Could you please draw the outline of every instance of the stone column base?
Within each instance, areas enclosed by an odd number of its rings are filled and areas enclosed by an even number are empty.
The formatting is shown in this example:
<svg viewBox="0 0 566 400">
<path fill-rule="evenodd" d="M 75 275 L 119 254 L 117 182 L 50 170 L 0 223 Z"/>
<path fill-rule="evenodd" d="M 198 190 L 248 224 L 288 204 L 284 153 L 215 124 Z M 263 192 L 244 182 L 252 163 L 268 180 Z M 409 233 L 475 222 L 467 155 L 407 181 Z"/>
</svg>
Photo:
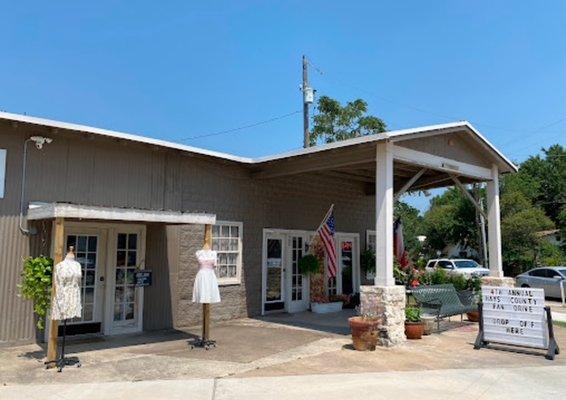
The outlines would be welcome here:
<svg viewBox="0 0 566 400">
<path fill-rule="evenodd" d="M 510 277 L 500 277 L 486 276 L 481 278 L 482 283 L 482 287 L 483 285 L 487 286 L 506 287 L 515 287 L 515 279 Z"/>
<path fill-rule="evenodd" d="M 360 301 L 360 312 L 363 314 L 373 314 L 382 320 L 380 328 L 380 336 L 378 342 L 379 345 L 388 347 L 402 343 L 406 341 L 404 324 L 405 320 L 405 312 L 406 292 L 404 286 L 361 286 Z"/>
</svg>

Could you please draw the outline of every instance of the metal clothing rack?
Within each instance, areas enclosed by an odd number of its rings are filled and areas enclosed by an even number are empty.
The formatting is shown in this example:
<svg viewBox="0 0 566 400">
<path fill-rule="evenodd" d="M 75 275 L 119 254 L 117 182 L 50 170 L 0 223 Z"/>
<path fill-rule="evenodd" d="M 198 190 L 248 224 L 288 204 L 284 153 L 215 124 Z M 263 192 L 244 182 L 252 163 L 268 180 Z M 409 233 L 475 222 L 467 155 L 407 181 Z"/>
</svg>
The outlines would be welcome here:
<svg viewBox="0 0 566 400">
<path fill-rule="evenodd" d="M 209 338 L 210 328 L 210 304 L 206 303 L 203 303 L 203 314 L 202 333 L 202 337 L 196 339 L 191 342 L 191 349 L 194 349 L 196 347 L 203 348 L 208 351 L 211 347 L 216 347 L 216 341 Z"/>
<path fill-rule="evenodd" d="M 63 320 L 63 331 L 60 356 L 56 360 L 50 361 L 45 362 L 46 368 L 57 367 L 58 372 L 62 372 L 63 368 L 66 366 L 77 365 L 78 369 L 81 367 L 81 363 L 78 357 L 66 357 L 65 354 L 66 335 L 67 319 Z"/>
</svg>

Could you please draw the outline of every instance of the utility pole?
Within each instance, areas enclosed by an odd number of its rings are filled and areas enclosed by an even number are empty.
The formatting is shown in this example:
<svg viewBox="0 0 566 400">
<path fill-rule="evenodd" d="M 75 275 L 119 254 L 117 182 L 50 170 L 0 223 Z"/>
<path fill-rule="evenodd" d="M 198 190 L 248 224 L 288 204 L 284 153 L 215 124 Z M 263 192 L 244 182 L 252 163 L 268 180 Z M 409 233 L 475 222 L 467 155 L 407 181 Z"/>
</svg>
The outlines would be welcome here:
<svg viewBox="0 0 566 400">
<path fill-rule="evenodd" d="M 303 94 L 303 114 L 304 136 L 304 148 L 310 147 L 309 115 L 309 106 L 313 103 L 314 99 L 314 93 L 313 88 L 309 87 L 308 78 L 308 61 L 305 55 L 303 55 L 302 60 L 302 83 L 301 90 Z"/>
</svg>

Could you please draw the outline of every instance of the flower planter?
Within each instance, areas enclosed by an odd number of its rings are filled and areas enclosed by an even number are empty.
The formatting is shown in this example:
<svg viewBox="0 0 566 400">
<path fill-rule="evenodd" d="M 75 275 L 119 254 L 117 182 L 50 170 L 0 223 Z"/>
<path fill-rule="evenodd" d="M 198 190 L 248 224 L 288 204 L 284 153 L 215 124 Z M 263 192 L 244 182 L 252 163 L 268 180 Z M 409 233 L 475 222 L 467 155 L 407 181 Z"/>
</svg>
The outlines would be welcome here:
<svg viewBox="0 0 566 400">
<path fill-rule="evenodd" d="M 340 302 L 320 303 L 311 302 L 311 310 L 312 312 L 321 314 L 337 312 L 341 310 L 342 310 L 343 302 L 339 301 Z"/>
<path fill-rule="evenodd" d="M 479 311 L 473 311 L 467 313 L 467 317 L 468 321 L 473 322 L 479 322 Z"/>
<path fill-rule="evenodd" d="M 379 326 L 382 320 L 376 319 L 365 319 L 359 316 L 348 318 L 351 330 L 353 345 L 356 350 L 361 351 L 374 351 L 379 337 Z"/>
<path fill-rule="evenodd" d="M 408 339 L 412 340 L 417 339 L 421 339 L 423 335 L 424 331 L 424 324 L 421 322 L 410 322 L 406 321 L 405 324 L 405 334 L 407 338 Z"/>
</svg>

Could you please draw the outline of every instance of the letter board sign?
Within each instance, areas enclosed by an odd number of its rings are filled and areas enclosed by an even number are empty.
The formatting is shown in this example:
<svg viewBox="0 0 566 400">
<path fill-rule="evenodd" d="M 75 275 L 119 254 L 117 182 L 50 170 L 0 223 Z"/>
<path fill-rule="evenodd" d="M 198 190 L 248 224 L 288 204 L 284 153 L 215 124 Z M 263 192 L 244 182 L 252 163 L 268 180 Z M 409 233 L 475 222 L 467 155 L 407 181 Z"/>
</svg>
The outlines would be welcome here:
<svg viewBox="0 0 566 400">
<path fill-rule="evenodd" d="M 550 309 L 545 307 L 544 289 L 482 286 L 482 301 L 480 305 L 480 333 L 476 342 L 476 348 L 480 348 L 490 342 L 504 344 L 542 349 L 549 349 L 549 355 L 552 350 L 554 358 L 554 345 L 558 349 L 554 340 Z"/>
</svg>

